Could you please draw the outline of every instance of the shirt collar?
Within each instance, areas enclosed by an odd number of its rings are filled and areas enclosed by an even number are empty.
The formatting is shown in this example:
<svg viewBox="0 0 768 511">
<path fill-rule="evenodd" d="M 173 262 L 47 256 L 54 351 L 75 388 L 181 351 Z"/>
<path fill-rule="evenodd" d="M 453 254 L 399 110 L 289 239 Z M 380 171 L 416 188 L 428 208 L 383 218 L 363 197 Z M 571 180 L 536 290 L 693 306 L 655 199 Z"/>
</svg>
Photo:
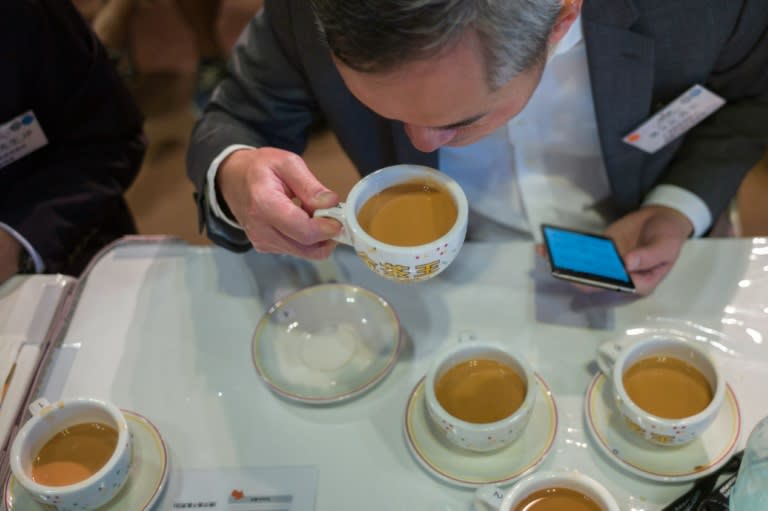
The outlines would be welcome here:
<svg viewBox="0 0 768 511">
<path fill-rule="evenodd" d="M 565 53 L 572 49 L 581 42 L 582 42 L 583 38 L 582 23 L 581 14 L 579 14 L 576 20 L 573 22 L 568 31 L 564 36 L 557 44 L 550 54 L 549 59 L 551 59 L 557 56 Z"/>
</svg>

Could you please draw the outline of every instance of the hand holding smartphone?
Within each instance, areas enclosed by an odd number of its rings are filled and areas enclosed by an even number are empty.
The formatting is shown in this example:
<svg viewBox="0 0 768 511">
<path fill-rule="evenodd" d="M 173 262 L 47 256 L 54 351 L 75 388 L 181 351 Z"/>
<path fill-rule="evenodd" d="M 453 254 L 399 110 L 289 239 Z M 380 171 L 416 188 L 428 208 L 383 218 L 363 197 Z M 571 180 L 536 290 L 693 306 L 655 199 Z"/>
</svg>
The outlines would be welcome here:
<svg viewBox="0 0 768 511">
<path fill-rule="evenodd" d="M 635 293 L 635 286 L 612 239 L 606 236 L 542 223 L 541 228 L 550 268 L 552 275 L 558 278 L 601 288 L 631 293 Z"/>
</svg>

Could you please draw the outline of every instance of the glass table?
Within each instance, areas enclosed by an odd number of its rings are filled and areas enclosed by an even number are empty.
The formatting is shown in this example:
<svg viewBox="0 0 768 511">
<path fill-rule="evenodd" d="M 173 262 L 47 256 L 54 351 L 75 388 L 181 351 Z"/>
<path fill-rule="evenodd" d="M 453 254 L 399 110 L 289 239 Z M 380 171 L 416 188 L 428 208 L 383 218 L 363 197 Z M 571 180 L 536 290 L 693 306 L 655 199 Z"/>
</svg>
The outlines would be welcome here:
<svg viewBox="0 0 768 511">
<path fill-rule="evenodd" d="M 470 510 L 473 489 L 450 483 L 421 467 L 409 449 L 403 427 L 406 402 L 437 350 L 467 335 L 506 342 L 522 351 L 550 389 L 558 411 L 555 443 L 537 470 L 573 468 L 602 481 L 626 511 L 657 511 L 691 487 L 689 481 L 660 482 L 636 475 L 598 448 L 586 427 L 584 396 L 597 371 L 593 355 L 602 341 L 639 331 L 675 331 L 711 346 L 739 402 L 742 435 L 738 445 L 768 409 L 763 391 L 768 369 L 768 239 L 693 240 L 687 243 L 673 271 L 650 298 L 637 298 L 609 292 L 586 295 L 551 277 L 530 243 L 466 244 L 453 264 L 437 278 L 409 286 L 376 277 L 353 252 L 339 248 L 328 262 L 316 263 L 260 253 L 236 254 L 214 247 L 196 247 L 167 237 L 126 238 L 105 251 L 78 282 L 75 295 L 34 394 L 50 400 L 83 395 L 106 399 L 150 418 L 165 437 L 174 469 L 313 466 L 318 472 L 315 510 L 324 511 L 414 509 L 432 511 Z M 284 400 L 268 389 L 253 367 L 250 338 L 259 319 L 276 299 L 298 289 L 328 281 L 348 282 L 369 289 L 388 301 L 400 317 L 405 345 L 391 373 L 367 393 L 339 404 L 312 406 Z M 171 509 L 172 495 L 166 495 L 159 509 Z"/>
</svg>

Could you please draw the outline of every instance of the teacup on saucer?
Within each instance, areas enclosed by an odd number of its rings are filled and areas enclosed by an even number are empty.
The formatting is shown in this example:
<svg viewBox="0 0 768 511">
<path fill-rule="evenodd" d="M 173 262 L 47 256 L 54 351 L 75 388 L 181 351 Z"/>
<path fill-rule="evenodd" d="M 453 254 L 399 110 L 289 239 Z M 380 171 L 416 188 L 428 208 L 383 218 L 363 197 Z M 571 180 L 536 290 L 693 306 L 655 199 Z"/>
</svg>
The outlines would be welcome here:
<svg viewBox="0 0 768 511">
<path fill-rule="evenodd" d="M 623 417 L 615 408 L 612 390 L 605 375 L 599 372 L 588 387 L 584 404 L 587 427 L 600 450 L 609 458 L 631 473 L 650 480 L 662 482 L 683 482 L 697 479 L 715 471 L 728 461 L 737 444 L 741 427 L 741 418 L 739 405 L 731 387 L 727 385 L 722 407 L 712 423 L 694 440 L 684 445 L 672 447 L 655 445 L 645 441 L 630 430 Z"/>
<path fill-rule="evenodd" d="M 124 486 L 116 496 L 104 506 L 100 507 L 98 511 L 108 511 L 131 510 L 142 511 L 152 509 L 162 494 L 168 474 L 168 452 L 164 441 L 156 427 L 146 418 L 134 412 L 122 410 L 132 439 L 133 451 L 133 465 L 129 476 Z M 49 511 L 51 507 L 37 502 L 11 474 L 5 482 L 3 493 L 6 511 Z"/>
<path fill-rule="evenodd" d="M 402 342 L 398 318 L 392 308 L 384 299 L 372 292 L 354 285 L 342 284 L 323 284 L 302 289 L 276 302 L 261 318 L 254 332 L 252 346 L 253 361 L 257 372 L 272 391 L 288 399 L 309 404 L 323 404 L 337 402 L 356 396 L 370 389 L 390 372 L 399 354 Z"/>
<path fill-rule="evenodd" d="M 529 423 L 520 437 L 502 449 L 486 453 L 473 452 L 453 446 L 442 435 L 435 431 L 428 418 L 425 400 L 425 379 L 421 379 L 412 390 L 406 405 L 404 417 L 404 432 L 407 446 L 418 463 L 430 474 L 445 482 L 462 487 L 476 487 L 488 484 L 507 485 L 532 471 L 543 462 L 550 451 L 556 437 L 558 414 L 552 391 L 537 373 L 537 399 Z"/>
</svg>

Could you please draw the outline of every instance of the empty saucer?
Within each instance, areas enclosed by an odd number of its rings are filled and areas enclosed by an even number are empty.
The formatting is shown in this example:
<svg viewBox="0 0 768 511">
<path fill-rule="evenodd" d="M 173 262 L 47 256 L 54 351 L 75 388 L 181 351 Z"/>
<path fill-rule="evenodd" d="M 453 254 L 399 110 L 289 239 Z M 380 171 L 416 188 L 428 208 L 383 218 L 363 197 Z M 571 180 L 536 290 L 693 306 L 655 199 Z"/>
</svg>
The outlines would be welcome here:
<svg viewBox="0 0 768 511">
<path fill-rule="evenodd" d="M 396 314 L 385 300 L 372 292 L 356 286 L 343 284 L 324 284 L 303 289 L 279 300 L 261 318 L 253 334 L 252 355 L 257 372 L 272 390 L 288 399 L 313 404 L 336 402 L 359 395 L 378 383 L 393 367 L 401 347 L 400 327 Z"/>
<path fill-rule="evenodd" d="M 427 415 L 424 393 L 424 379 L 420 380 L 412 391 L 406 406 L 404 424 L 406 443 L 417 462 L 431 474 L 448 483 L 465 487 L 477 487 L 488 484 L 503 485 L 510 484 L 535 469 L 545 458 L 550 451 L 556 436 L 558 415 L 554 399 L 549 388 L 540 376 L 536 375 L 539 381 L 537 398 L 530 420 L 521 437 L 502 449 L 488 453 L 478 453 L 460 449 L 449 444 L 434 432 Z"/>
<path fill-rule="evenodd" d="M 697 479 L 715 471 L 728 461 L 738 441 L 741 424 L 739 405 L 730 386 L 726 385 L 726 395 L 719 413 L 712 424 L 696 439 L 684 445 L 668 447 L 651 444 L 632 432 L 614 406 L 612 390 L 603 373 L 598 373 L 592 381 L 586 393 L 585 412 L 587 426 L 599 448 L 610 458 L 630 472 L 644 478 L 661 482 L 683 482 Z"/>
<path fill-rule="evenodd" d="M 146 418 L 134 412 L 122 410 L 127 422 L 132 441 L 133 461 L 129 477 L 125 485 L 111 501 L 100 507 L 98 511 L 123 510 L 131 510 L 142 511 L 151 509 L 161 496 L 168 474 L 168 452 L 164 441 L 156 427 Z M 50 511 L 53 507 L 39 503 L 17 481 L 11 474 L 6 482 L 4 491 L 5 507 L 6 511 Z"/>
</svg>

